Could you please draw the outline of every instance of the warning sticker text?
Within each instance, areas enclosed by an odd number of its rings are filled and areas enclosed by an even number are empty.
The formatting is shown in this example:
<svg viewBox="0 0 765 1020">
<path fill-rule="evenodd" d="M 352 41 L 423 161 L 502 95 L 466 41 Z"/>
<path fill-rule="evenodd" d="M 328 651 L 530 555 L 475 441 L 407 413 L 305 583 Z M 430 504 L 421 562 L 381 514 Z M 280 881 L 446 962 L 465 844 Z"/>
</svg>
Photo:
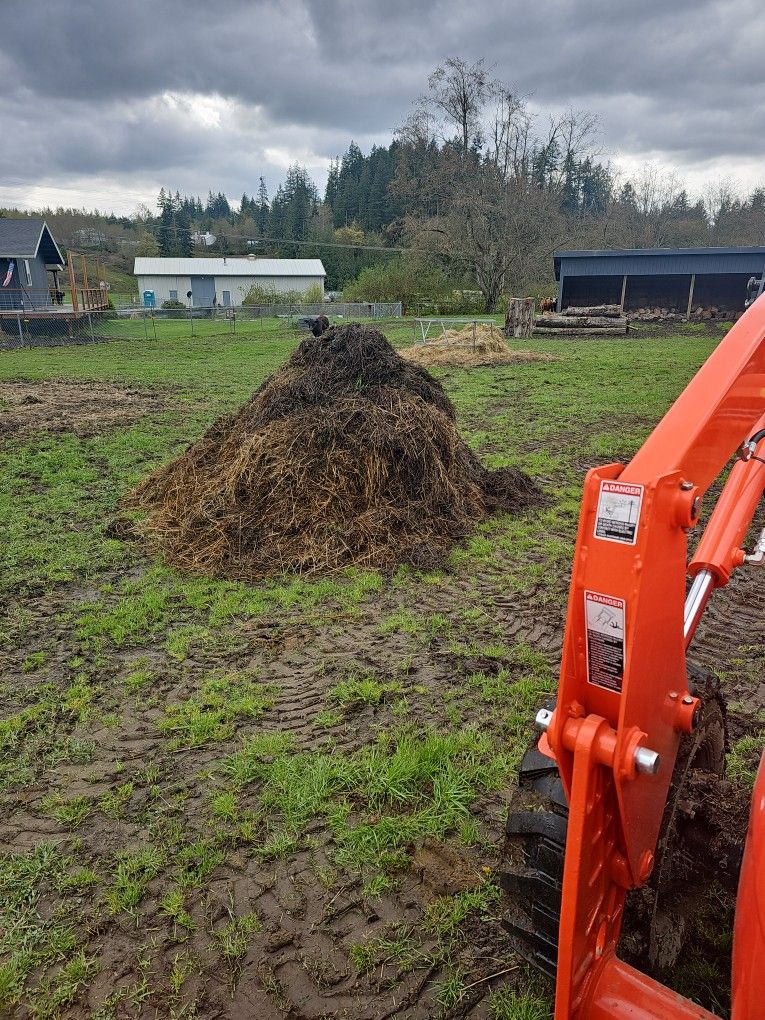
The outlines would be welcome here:
<svg viewBox="0 0 765 1020">
<path fill-rule="evenodd" d="M 587 669 L 589 682 L 609 690 L 621 692 L 624 669 L 625 618 L 625 600 L 585 590 L 585 619 L 587 635 Z"/>
<path fill-rule="evenodd" d="M 594 534 L 596 538 L 627 544 L 635 545 L 644 490 L 642 485 L 636 485 L 614 481 L 602 481 L 599 496 Z"/>
</svg>

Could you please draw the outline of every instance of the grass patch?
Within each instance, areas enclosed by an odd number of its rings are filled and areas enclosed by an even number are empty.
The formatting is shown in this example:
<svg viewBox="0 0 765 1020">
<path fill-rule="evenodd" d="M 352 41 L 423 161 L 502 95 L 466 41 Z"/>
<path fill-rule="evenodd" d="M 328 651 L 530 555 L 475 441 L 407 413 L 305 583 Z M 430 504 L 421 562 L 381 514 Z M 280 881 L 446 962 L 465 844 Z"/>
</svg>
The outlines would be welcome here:
<svg viewBox="0 0 765 1020">
<path fill-rule="evenodd" d="M 499 888 L 488 882 L 475 889 L 466 891 L 450 896 L 439 897 L 431 902 L 426 908 L 424 922 L 426 928 L 442 938 L 455 934 L 466 919 L 472 912 L 488 913 L 493 905 L 497 904 L 501 897 Z"/>
<path fill-rule="evenodd" d="M 94 972 L 95 963 L 86 956 L 76 931 L 74 913 L 65 906 L 52 911 L 47 907 L 43 915 L 39 909 L 41 901 L 54 887 L 55 882 L 63 878 L 71 862 L 53 843 L 42 843 L 28 853 L 0 855 L 0 1012 L 10 1015 L 26 995 L 34 1013 L 46 1017 L 53 1016 L 59 1007 L 70 1003 L 85 979 Z"/>
<path fill-rule="evenodd" d="M 81 795 L 69 798 L 65 797 L 59 793 L 52 793 L 43 798 L 40 805 L 40 810 L 62 824 L 70 828 L 77 828 L 85 820 L 91 809 L 91 801 L 86 797 Z"/>
<path fill-rule="evenodd" d="M 525 994 L 513 989 L 503 988 L 492 993 L 489 999 L 489 1015 L 492 1020 L 552 1020 L 553 1014 L 551 1004 L 546 1000 L 538 996 Z"/>
<path fill-rule="evenodd" d="M 761 758 L 763 745 L 765 741 L 765 728 L 756 733 L 746 735 L 738 740 L 731 749 L 727 757 L 726 770 L 728 778 L 741 783 L 751 789 L 754 785 Z"/>
<path fill-rule="evenodd" d="M 238 917 L 232 916 L 229 922 L 214 931 L 214 935 L 220 946 L 224 959 L 230 964 L 235 964 L 246 955 L 252 934 L 262 930 L 262 925 L 255 912 Z"/>
<path fill-rule="evenodd" d="M 255 788 L 268 825 L 269 838 L 262 851 L 270 856 L 296 846 L 308 821 L 324 813 L 333 836 L 335 860 L 351 870 L 371 869 L 384 872 L 399 865 L 401 849 L 428 836 L 441 836 L 455 829 L 469 817 L 470 803 L 479 791 L 498 788 L 506 779 L 509 767 L 508 759 L 496 748 L 490 736 L 470 729 L 448 734 L 404 729 L 380 735 L 376 743 L 347 756 L 320 752 L 275 753 L 256 739 L 246 741 L 241 749 L 225 761 L 224 774 L 235 789 Z"/>
<path fill-rule="evenodd" d="M 261 684 L 255 681 L 246 673 L 214 673 L 202 682 L 200 689 L 183 702 L 166 706 L 166 718 L 159 723 L 160 731 L 172 736 L 171 748 L 197 747 L 210 742 L 225 740 L 233 735 L 236 723 L 243 720 L 252 720 L 260 718 L 265 710 L 274 704 L 279 689 L 273 684 Z"/>
<path fill-rule="evenodd" d="M 134 911 L 143 897 L 150 882 L 159 875 L 165 863 L 165 855 L 158 847 L 146 846 L 135 850 L 124 849 L 117 854 L 110 885 L 105 892 L 105 898 L 109 911 L 113 914 Z"/>
<path fill-rule="evenodd" d="M 337 683 L 330 691 L 329 697 L 343 705 L 355 703 L 363 703 L 371 705 L 378 705 L 384 700 L 401 693 L 402 689 L 401 684 L 395 681 L 384 682 L 371 675 L 361 675 L 352 673 L 348 677 Z"/>
</svg>

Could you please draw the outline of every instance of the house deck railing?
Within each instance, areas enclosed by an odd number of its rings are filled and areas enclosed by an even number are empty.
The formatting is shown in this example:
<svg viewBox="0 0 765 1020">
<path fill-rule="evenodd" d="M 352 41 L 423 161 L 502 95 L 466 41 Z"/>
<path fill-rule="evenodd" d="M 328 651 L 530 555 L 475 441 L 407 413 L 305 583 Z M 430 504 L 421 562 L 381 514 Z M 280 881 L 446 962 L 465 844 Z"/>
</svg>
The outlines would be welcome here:
<svg viewBox="0 0 765 1020">
<path fill-rule="evenodd" d="M 104 310 L 108 308 L 109 294 L 102 288 L 76 288 L 74 301 L 71 292 L 57 291 L 47 288 L 0 288 L 0 312 L 20 310 L 24 312 L 51 313 L 75 312 Z"/>
</svg>

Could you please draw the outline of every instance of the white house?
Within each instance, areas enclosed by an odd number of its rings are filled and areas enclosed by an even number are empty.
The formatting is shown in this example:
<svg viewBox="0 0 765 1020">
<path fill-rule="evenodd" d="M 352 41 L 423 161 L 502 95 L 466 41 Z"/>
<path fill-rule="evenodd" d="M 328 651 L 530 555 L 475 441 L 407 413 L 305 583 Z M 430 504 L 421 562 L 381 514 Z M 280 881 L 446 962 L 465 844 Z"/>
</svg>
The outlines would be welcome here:
<svg viewBox="0 0 765 1020">
<path fill-rule="evenodd" d="M 246 257 L 184 258 L 135 257 L 134 271 L 138 284 L 139 297 L 144 304 L 160 306 L 166 301 L 173 300 L 198 307 L 209 307 L 215 304 L 223 306 L 239 306 L 254 284 L 268 292 L 297 292 L 303 294 L 310 289 L 320 288 L 323 296 L 325 270 L 320 259 L 277 259 L 261 258 L 251 255 Z"/>
</svg>

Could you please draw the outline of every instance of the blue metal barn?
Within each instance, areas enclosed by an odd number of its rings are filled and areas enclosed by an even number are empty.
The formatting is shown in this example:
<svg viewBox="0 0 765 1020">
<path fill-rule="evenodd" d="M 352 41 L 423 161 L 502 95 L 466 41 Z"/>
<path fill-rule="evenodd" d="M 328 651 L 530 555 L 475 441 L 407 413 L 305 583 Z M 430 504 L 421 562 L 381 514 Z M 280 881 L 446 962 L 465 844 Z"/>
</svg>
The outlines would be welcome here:
<svg viewBox="0 0 765 1020">
<path fill-rule="evenodd" d="M 558 309 L 618 303 L 627 312 L 650 306 L 690 315 L 693 308 L 711 306 L 732 314 L 743 311 L 749 277 L 761 275 L 765 269 L 765 247 L 742 247 L 738 248 L 675 248 L 619 250 L 574 250 L 556 252 L 554 258 L 555 277 L 558 282 Z"/>
</svg>

